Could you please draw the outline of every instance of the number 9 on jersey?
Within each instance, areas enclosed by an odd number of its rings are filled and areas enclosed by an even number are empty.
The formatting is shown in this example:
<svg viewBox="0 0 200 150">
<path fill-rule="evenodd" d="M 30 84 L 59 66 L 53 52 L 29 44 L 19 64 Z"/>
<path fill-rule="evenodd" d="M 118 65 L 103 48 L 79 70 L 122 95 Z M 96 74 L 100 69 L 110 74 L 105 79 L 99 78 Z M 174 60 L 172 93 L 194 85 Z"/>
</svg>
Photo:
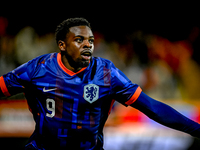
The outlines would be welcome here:
<svg viewBox="0 0 200 150">
<path fill-rule="evenodd" d="M 49 99 L 49 97 L 46 101 L 46 106 L 47 110 L 51 112 L 52 113 L 47 112 L 49 113 L 46 113 L 46 116 L 51 118 L 54 117 L 55 113 L 55 101 L 53 99 Z"/>
</svg>

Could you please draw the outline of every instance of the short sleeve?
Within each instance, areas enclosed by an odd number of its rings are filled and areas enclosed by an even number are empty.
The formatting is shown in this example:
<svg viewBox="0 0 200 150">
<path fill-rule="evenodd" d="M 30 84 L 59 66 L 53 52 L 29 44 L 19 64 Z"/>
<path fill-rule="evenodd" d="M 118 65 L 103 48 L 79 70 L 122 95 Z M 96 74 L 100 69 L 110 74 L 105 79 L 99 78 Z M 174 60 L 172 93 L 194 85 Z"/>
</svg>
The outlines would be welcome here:
<svg viewBox="0 0 200 150">
<path fill-rule="evenodd" d="M 131 82 L 125 75 L 125 74 L 113 65 L 112 69 L 111 70 L 111 76 L 112 94 L 114 95 L 114 99 L 122 104 L 126 106 L 130 105 L 135 102 L 138 98 L 142 91 L 142 89 L 138 85 Z"/>
<path fill-rule="evenodd" d="M 5 96 L 10 96 L 14 95 L 18 93 L 24 92 L 24 89 L 26 85 L 27 85 L 30 80 L 29 76 L 28 71 L 30 68 L 30 62 L 28 62 L 20 66 L 14 70 L 0 77 L 0 86 L 1 90 Z"/>
</svg>

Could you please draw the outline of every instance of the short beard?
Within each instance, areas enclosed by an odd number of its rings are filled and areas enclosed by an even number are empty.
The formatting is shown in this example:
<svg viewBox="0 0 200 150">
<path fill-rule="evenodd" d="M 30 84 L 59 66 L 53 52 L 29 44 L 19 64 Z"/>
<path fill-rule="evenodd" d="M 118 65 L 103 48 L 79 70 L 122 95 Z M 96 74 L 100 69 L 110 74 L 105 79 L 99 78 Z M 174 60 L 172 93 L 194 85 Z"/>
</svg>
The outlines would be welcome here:
<svg viewBox="0 0 200 150">
<path fill-rule="evenodd" d="M 71 67 L 72 66 L 75 70 L 79 70 L 83 68 L 88 66 L 90 62 L 90 60 L 83 60 L 78 58 L 75 62 L 72 58 L 72 57 L 67 54 L 68 53 L 62 52 L 64 53 L 61 52 L 63 56 L 64 54 L 67 59 Z"/>
<path fill-rule="evenodd" d="M 82 68 L 87 67 L 89 65 L 90 61 L 86 60 L 82 60 L 78 61 L 77 65 Z"/>
</svg>

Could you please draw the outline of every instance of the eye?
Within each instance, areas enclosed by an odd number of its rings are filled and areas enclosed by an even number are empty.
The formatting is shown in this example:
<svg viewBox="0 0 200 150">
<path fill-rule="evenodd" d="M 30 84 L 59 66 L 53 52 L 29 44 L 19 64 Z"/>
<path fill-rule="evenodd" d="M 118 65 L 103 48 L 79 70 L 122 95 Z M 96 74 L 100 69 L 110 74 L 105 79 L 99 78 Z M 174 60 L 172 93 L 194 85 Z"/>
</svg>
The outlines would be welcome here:
<svg viewBox="0 0 200 150">
<path fill-rule="evenodd" d="M 94 39 L 89 39 L 89 43 L 92 44 L 94 43 Z"/>
<path fill-rule="evenodd" d="M 83 41 L 83 39 L 81 38 L 76 38 L 75 41 L 79 43 L 82 43 Z"/>
</svg>

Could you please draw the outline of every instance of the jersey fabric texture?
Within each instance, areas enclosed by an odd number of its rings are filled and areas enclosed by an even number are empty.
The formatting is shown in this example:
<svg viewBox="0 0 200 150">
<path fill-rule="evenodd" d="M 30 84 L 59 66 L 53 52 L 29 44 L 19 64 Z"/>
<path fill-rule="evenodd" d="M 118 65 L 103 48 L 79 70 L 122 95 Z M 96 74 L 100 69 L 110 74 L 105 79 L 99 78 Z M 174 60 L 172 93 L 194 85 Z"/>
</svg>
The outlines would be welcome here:
<svg viewBox="0 0 200 150">
<path fill-rule="evenodd" d="M 29 144 L 26 145 L 26 149 L 45 149 L 45 150 L 54 148 L 59 149 L 82 149 L 86 150 L 103 149 L 103 128 L 111 109 L 112 105 L 115 100 L 126 106 L 130 105 L 136 101 L 142 91 L 140 87 L 136 84 L 133 84 L 120 70 L 115 67 L 111 61 L 97 57 L 92 58 L 88 67 L 82 68 L 79 72 L 75 73 L 65 68 L 61 60 L 61 53 L 52 53 L 50 54 L 42 55 L 22 65 L 16 69 L 0 77 L 0 87 L 5 96 L 10 96 L 22 92 L 25 94 L 31 112 L 32 112 L 36 125 L 35 130 L 30 139 Z"/>
<path fill-rule="evenodd" d="M 199 123 L 195 122 L 192 120 L 186 117 L 171 107 L 150 97 L 143 92 L 142 91 L 140 95 L 138 98 L 131 106 L 137 109 L 142 112 L 147 116 L 153 120 L 161 124 L 174 129 L 187 133 L 195 137 L 196 137 L 200 138 L 200 127 Z"/>
</svg>

